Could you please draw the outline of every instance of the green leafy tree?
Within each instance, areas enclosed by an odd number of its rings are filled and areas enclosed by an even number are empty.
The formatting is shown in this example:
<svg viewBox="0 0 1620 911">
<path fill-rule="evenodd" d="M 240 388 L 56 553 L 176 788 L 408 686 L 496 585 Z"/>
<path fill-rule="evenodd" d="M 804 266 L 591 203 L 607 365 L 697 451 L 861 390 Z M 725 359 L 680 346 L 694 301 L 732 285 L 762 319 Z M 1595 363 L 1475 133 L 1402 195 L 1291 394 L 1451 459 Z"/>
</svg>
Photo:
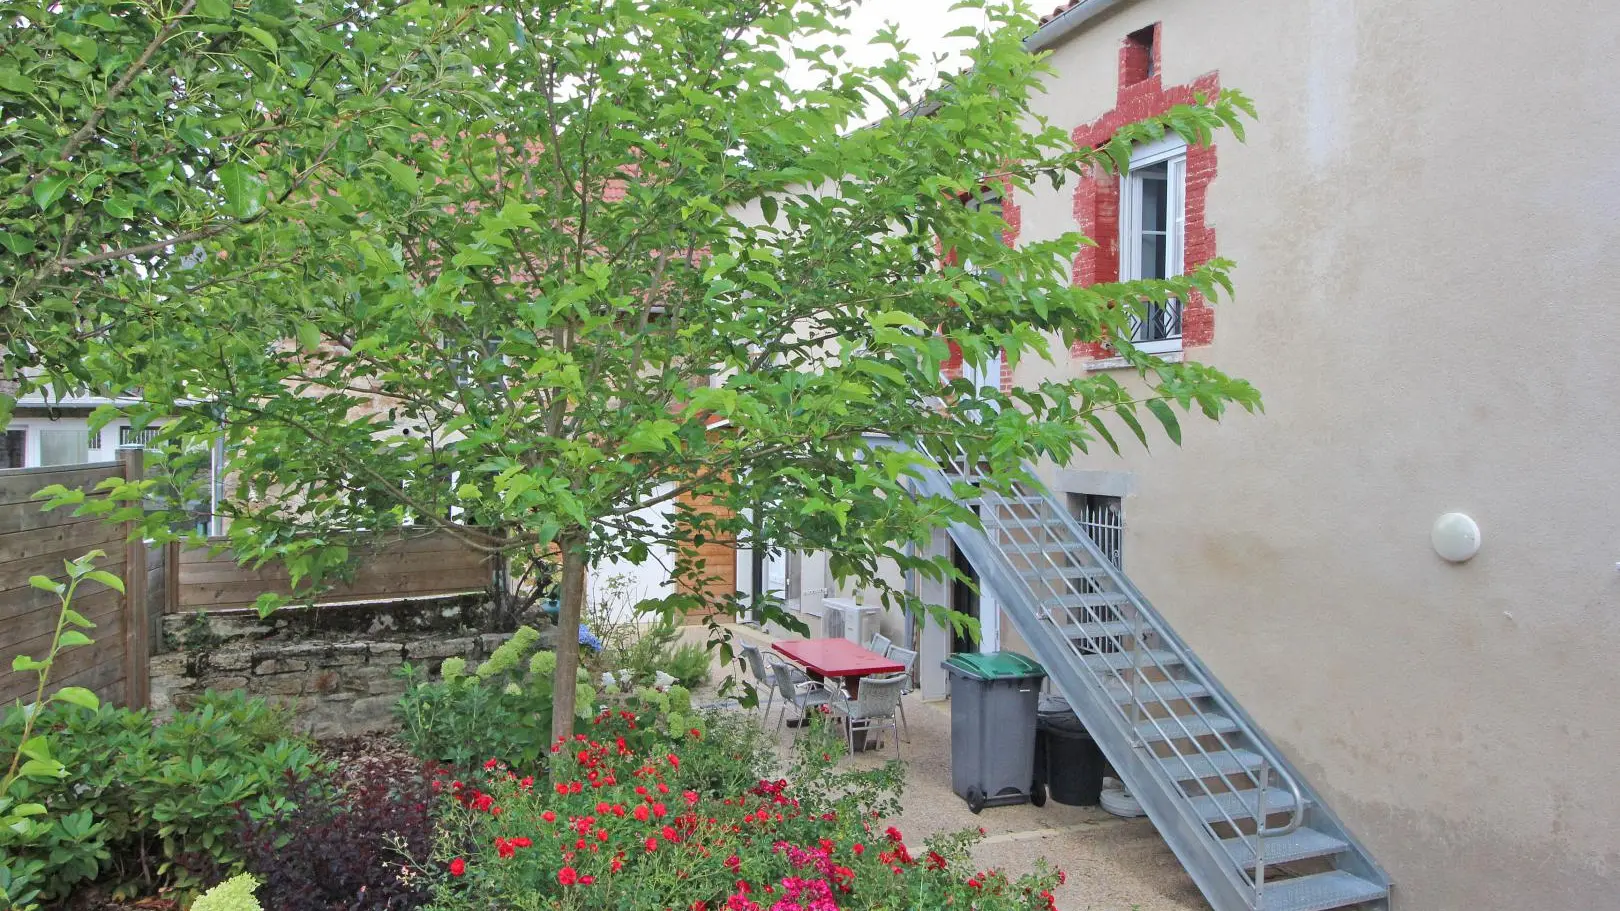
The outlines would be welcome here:
<svg viewBox="0 0 1620 911">
<path fill-rule="evenodd" d="M 343 557 L 344 529 L 435 528 L 494 554 L 554 558 L 560 569 L 562 630 L 579 622 L 587 567 L 608 556 L 643 562 L 659 545 L 674 549 L 692 576 L 704 573 L 696 549 L 719 537 L 747 546 L 828 551 L 834 574 L 880 587 L 887 606 L 948 617 L 882 582 L 885 560 L 938 577 L 952 573 L 947 561 L 907 555 L 907 545 L 952 521 L 974 521 L 962 502 L 911 496 L 907 480 L 928 460 L 963 452 L 1004 482 L 1023 477 L 1026 462 L 1116 445 L 1114 425 L 1147 442 L 1144 413 L 1179 441 L 1178 412 L 1257 406 L 1254 389 L 1203 364 L 1166 364 L 1131 347 L 1129 313 L 1196 288 L 1212 298 L 1227 282 L 1224 260 L 1177 279 L 1075 287 L 1070 264 L 1085 239 L 1075 234 L 1008 247 L 996 207 L 967 204 L 1123 164 L 1133 142 L 1174 131 L 1196 143 L 1237 124 L 1248 103 L 1232 91 L 1128 128 L 1105 149 L 1081 149 L 1028 108 L 1048 68 L 1021 44 L 1035 26 L 1025 8 L 987 4 L 966 71 L 929 85 L 910 76 L 918 60 L 891 31 L 875 39 L 890 51 L 877 66 L 850 63 L 840 42 L 849 0 L 558 0 L 472 12 L 464 54 L 482 81 L 439 85 L 391 105 L 387 123 L 351 131 L 303 193 L 266 192 L 263 217 L 200 243 L 186 295 L 128 289 L 150 316 L 136 323 L 95 317 L 74 348 L 86 380 L 103 389 L 139 390 L 148 404 L 136 416 L 174 415 L 163 434 L 182 462 L 186 446 L 223 434 L 233 488 L 224 505 L 238 553 L 288 559 L 297 578 L 312 578 Z M 972 364 L 1052 357 L 1077 340 L 1107 340 L 1138 369 L 1138 382 L 1093 375 L 1004 392 L 941 375 L 954 347 Z M 579 647 L 567 632 L 559 638 L 553 719 L 558 735 L 571 730 Z M 241 151 L 248 173 L 293 173 L 273 146 Z M 701 593 L 669 598 L 666 611 L 697 606 Z"/>
<path fill-rule="evenodd" d="M 308 254 L 288 244 L 263 257 L 238 257 L 225 269 L 177 269 L 178 264 L 227 251 L 250 225 L 262 234 L 320 193 L 335 175 L 364 164 L 371 131 L 399 121 L 399 108 L 474 74 L 457 46 L 476 37 L 465 1 L 397 3 L 363 0 L 98 0 L 0 4 L 0 239 L 0 378 L 50 385 L 60 393 L 99 385 L 105 379 L 97 365 L 81 363 L 91 337 L 164 319 L 163 299 L 239 287 L 270 270 L 296 268 Z M 0 397 L 0 424 L 11 403 Z M 162 354 L 144 347 L 138 357 Z"/>
</svg>

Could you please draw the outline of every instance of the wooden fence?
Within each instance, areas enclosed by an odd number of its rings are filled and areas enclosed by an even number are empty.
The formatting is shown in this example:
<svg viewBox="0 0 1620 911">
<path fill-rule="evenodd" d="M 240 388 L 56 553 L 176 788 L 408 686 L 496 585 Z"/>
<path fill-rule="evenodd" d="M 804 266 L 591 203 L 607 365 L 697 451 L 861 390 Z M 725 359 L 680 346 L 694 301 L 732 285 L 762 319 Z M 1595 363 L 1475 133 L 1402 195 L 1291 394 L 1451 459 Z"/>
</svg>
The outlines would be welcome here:
<svg viewBox="0 0 1620 911">
<path fill-rule="evenodd" d="M 492 564 L 489 555 L 473 550 L 443 532 L 421 532 L 414 536 L 392 535 L 361 547 L 350 547 L 355 566 L 352 578 L 322 593 L 314 603 L 325 604 L 384 601 L 455 595 L 483 591 L 491 584 Z M 251 608 L 260 593 L 291 594 L 290 575 L 282 565 L 270 562 L 256 569 L 238 563 L 228 550 L 211 554 L 207 548 L 184 549 L 172 544 L 166 558 L 168 566 L 166 610 L 171 613 Z"/>
<path fill-rule="evenodd" d="M 97 566 L 124 579 L 124 595 L 93 581 L 81 584 L 73 606 L 96 626 L 88 632 L 95 644 L 64 651 L 51 676 L 52 686 L 76 685 L 92 689 L 106 701 L 144 707 L 149 697 L 149 658 L 160 639 L 163 613 L 249 609 L 262 592 L 291 594 L 290 575 L 278 563 L 256 568 L 239 565 L 228 551 L 210 554 L 210 548 L 148 547 L 140 540 L 129 541 L 134 527 L 72 515 L 68 508 L 44 512 L 32 494 L 51 483 L 90 491 L 105 478 L 141 478 L 143 453 L 134 449 L 122 451 L 117 462 L 55 468 L 0 470 L 0 706 L 33 698 L 35 676 L 9 671 L 15 655 L 43 656 L 48 650 L 60 607 L 55 595 L 28 585 L 31 575 L 65 579 L 64 563 L 96 548 L 107 552 Z M 351 579 L 321 594 L 316 604 L 392 601 L 486 591 L 492 579 L 492 559 L 441 532 L 425 532 L 411 536 L 396 534 L 350 550 L 357 565 Z"/>
<path fill-rule="evenodd" d="M 67 508 L 43 512 L 32 494 L 51 483 L 92 490 L 102 479 L 121 477 L 140 478 L 142 452 L 130 449 L 116 462 L 55 468 L 0 471 L 0 705 L 32 698 L 36 680 L 32 674 L 10 672 L 13 656 L 41 657 L 48 651 L 59 612 L 59 601 L 52 593 L 29 586 L 29 577 L 39 575 L 65 580 L 64 563 L 96 548 L 107 553 L 97 566 L 125 579 L 124 595 L 99 583 L 85 582 L 78 589 L 73 607 L 97 626 L 87 632 L 95 643 L 65 651 L 52 671 L 52 686 L 76 685 L 90 688 L 105 700 L 143 707 L 147 701 L 151 624 L 147 588 L 149 556 L 141 541 L 128 542 L 132 528 L 74 515 Z"/>
</svg>

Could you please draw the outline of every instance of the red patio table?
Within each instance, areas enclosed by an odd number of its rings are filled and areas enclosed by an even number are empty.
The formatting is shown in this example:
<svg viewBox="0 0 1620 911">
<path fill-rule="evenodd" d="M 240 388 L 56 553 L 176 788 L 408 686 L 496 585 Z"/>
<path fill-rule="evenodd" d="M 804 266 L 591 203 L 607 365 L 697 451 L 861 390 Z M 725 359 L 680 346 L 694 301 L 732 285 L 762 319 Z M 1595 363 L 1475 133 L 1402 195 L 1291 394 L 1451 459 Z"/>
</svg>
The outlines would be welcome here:
<svg viewBox="0 0 1620 911">
<path fill-rule="evenodd" d="M 819 639 L 779 641 L 772 644 L 772 649 L 803 667 L 814 679 L 839 678 L 844 680 L 852 696 L 857 694 L 859 678 L 872 675 L 904 672 L 904 665 L 876 653 L 844 638 L 823 638 Z"/>
<path fill-rule="evenodd" d="M 822 638 L 820 639 L 780 641 L 772 643 L 772 649 L 803 667 L 812 679 L 840 678 L 852 699 L 857 697 L 860 677 L 904 672 L 903 665 L 844 638 Z M 869 745 L 864 731 L 856 731 L 854 747 L 857 752 L 867 749 Z"/>
</svg>

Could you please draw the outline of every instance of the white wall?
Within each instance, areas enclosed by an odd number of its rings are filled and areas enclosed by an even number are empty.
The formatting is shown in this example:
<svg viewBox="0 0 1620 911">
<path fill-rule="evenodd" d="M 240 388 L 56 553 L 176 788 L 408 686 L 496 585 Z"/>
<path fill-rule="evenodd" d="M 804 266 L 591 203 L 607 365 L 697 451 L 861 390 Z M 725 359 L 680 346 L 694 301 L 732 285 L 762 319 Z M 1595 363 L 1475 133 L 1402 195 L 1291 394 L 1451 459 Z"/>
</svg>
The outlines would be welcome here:
<svg viewBox="0 0 1620 911">
<path fill-rule="evenodd" d="M 634 610 L 634 606 L 643 600 L 663 598 L 675 594 L 678 589 L 672 578 L 674 567 L 673 555 L 667 547 L 658 546 L 651 549 L 648 559 L 638 565 L 621 558 L 608 559 L 592 567 L 587 575 L 586 598 L 589 604 L 610 606 L 614 622 L 644 621 L 650 618 Z M 673 512 L 673 505 L 666 503 L 637 511 L 633 516 L 658 526 L 667 527 Z"/>
<path fill-rule="evenodd" d="M 1210 72 L 1254 97 L 1262 114 L 1244 145 L 1223 137 L 1207 209 L 1221 255 L 1236 259 L 1237 301 L 1216 305 L 1214 343 L 1189 355 L 1254 382 L 1265 397 L 1265 415 L 1184 421 L 1185 446 L 1086 457 L 1070 468 L 1129 473 L 1125 562 L 1130 575 L 1391 872 L 1406 909 L 1473 911 L 1616 908 L 1620 874 L 1620 672 L 1620 353 L 1616 279 L 1620 277 L 1620 119 L 1615 113 L 1620 7 L 1592 2 L 1533 4 L 1470 0 L 1255 0 L 1239 4 L 1140 0 L 1096 20 L 1053 55 L 1062 83 L 1041 100 L 1042 112 L 1067 129 L 1114 107 L 1117 49 L 1127 32 L 1161 21 L 1164 83 L 1175 86 Z M 1471 513 L 1484 528 L 1484 550 L 1466 565 L 1443 563 L 1427 543 L 1432 520 L 1451 509 Z M 1021 201 L 1024 241 L 1075 230 L 1072 193 L 1044 191 Z M 1066 359 L 1056 365 L 1020 364 L 1018 384 L 1085 369 Z"/>
</svg>

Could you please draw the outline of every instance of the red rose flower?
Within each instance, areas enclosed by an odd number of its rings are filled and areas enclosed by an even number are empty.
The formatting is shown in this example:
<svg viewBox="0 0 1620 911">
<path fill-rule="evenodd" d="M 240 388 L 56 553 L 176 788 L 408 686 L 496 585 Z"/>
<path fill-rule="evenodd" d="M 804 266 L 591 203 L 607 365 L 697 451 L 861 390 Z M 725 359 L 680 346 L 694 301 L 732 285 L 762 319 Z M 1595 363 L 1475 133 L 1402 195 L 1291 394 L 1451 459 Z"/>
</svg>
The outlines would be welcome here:
<svg viewBox="0 0 1620 911">
<path fill-rule="evenodd" d="M 577 884 L 579 880 L 578 872 L 570 866 L 564 866 L 559 871 L 557 875 L 557 879 L 560 884 L 565 886 Z"/>
<path fill-rule="evenodd" d="M 459 877 L 464 875 L 466 866 L 465 862 L 462 858 L 458 857 L 452 860 L 449 865 L 449 871 L 452 876 Z"/>
</svg>

